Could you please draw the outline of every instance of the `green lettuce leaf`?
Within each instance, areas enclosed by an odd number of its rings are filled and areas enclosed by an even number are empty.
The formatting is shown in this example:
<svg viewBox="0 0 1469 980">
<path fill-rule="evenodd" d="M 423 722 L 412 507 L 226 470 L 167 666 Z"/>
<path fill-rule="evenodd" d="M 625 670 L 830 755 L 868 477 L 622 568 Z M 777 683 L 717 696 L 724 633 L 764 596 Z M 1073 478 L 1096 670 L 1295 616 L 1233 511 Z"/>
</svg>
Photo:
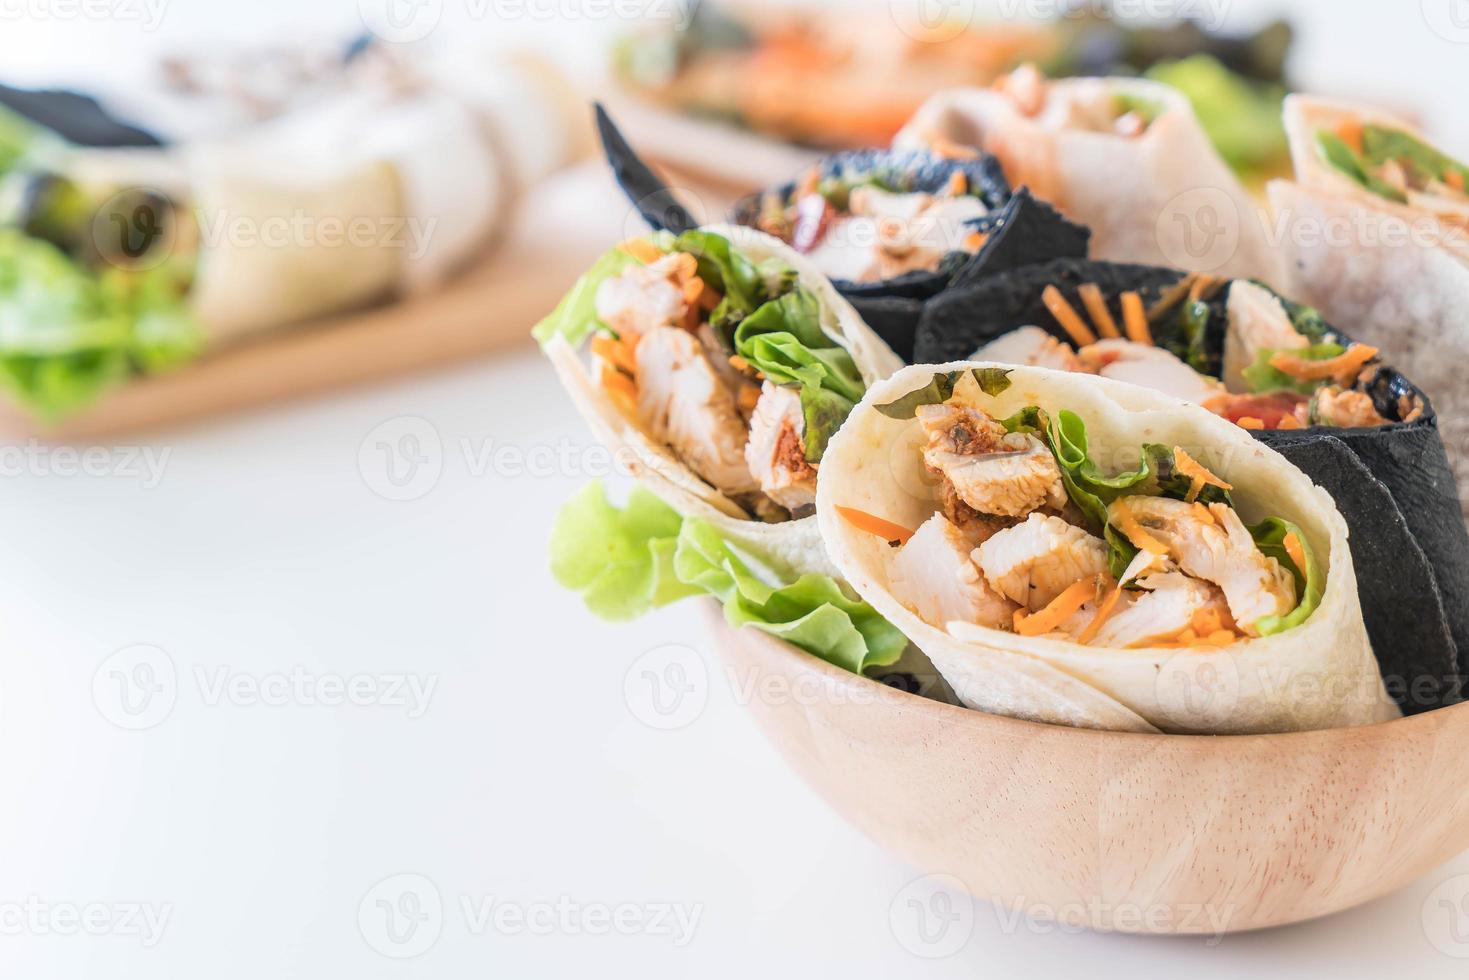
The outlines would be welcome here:
<svg viewBox="0 0 1469 980">
<path fill-rule="evenodd" d="M 1110 476 L 1105 475 L 1089 454 L 1088 438 L 1084 421 L 1073 412 L 1063 410 L 1048 422 L 1048 442 L 1061 470 L 1063 481 L 1070 498 L 1088 519 L 1094 533 L 1101 533 L 1107 522 L 1107 504 L 1128 492 L 1134 492 L 1154 474 L 1154 462 L 1160 449 L 1171 460 L 1171 451 L 1163 447 L 1148 447 L 1138 453 L 1138 463 L 1135 469 Z"/>
<path fill-rule="evenodd" d="M 764 581 L 710 524 L 689 518 L 680 534 L 673 565 L 680 580 L 695 584 L 724 602 L 726 621 L 733 627 L 749 626 L 770 634 L 855 674 L 893 664 L 907 646 L 906 638 L 866 603 L 849 597 L 837 582 L 827 576 L 806 574 L 785 585 L 773 586 Z"/>
<path fill-rule="evenodd" d="M 1201 125 L 1222 157 L 1236 172 L 1269 171 L 1288 154 L 1288 144 L 1281 117 L 1285 89 L 1276 85 L 1256 83 L 1231 71 L 1216 59 L 1206 54 L 1197 54 L 1181 60 L 1156 64 L 1145 73 L 1145 77 L 1164 83 L 1182 92 L 1189 100 Z"/>
<path fill-rule="evenodd" d="M 8 109 L 0 107 L 0 173 L 7 172 L 22 162 L 37 144 L 45 140 L 44 131 L 24 117 Z"/>
<path fill-rule="evenodd" d="M 1422 180 L 1446 181 L 1450 174 L 1455 174 L 1465 187 L 1469 187 L 1469 168 L 1409 133 L 1373 124 L 1363 126 L 1363 158 L 1369 167 L 1375 167 L 1394 159 L 1411 170 Z"/>
<path fill-rule="evenodd" d="M 952 397 L 955 388 L 963 373 L 959 371 L 935 374 L 927 384 L 888 404 L 876 406 L 877 411 L 890 418 L 902 421 L 915 418 L 917 409 L 921 406 L 944 403 Z M 983 393 L 993 396 L 997 396 L 1010 388 L 1009 376 L 1013 369 L 997 368 L 979 368 L 970 370 Z M 1037 411 L 1032 408 L 1023 411 Z"/>
<path fill-rule="evenodd" d="M 1258 351 L 1254 363 L 1241 372 L 1251 393 L 1260 393 L 1284 390 L 1307 394 L 1313 393 L 1323 382 L 1297 379 L 1274 367 L 1269 363 L 1272 357 L 1281 351 L 1270 349 Z M 1328 360 L 1345 352 L 1345 348 L 1336 343 L 1324 342 L 1288 352 L 1308 360 Z"/>
<path fill-rule="evenodd" d="M 771 297 L 765 274 L 766 270 L 749 259 L 727 239 L 714 233 L 698 230 L 691 230 L 680 234 L 674 242 L 674 249 L 693 255 L 697 261 L 699 277 L 712 288 L 721 293 L 726 301 L 736 312 L 747 315 L 755 310 Z M 787 280 L 794 282 L 793 269 Z"/>
<path fill-rule="evenodd" d="M 1368 173 L 1368 163 L 1338 135 L 1323 129 L 1316 134 L 1316 144 L 1318 152 L 1324 161 L 1378 196 L 1401 203 L 1406 203 L 1406 195 L 1396 187 Z"/>
<path fill-rule="evenodd" d="M 628 621 L 677 599 L 697 594 L 702 590 L 679 581 L 672 571 L 675 543 L 682 521 L 679 515 L 658 497 L 641 488 L 634 488 L 624 509 L 615 508 L 607 499 L 602 484 L 594 481 L 565 504 L 554 522 L 551 540 L 551 571 L 558 584 L 581 594 L 588 608 L 597 616 L 612 621 Z"/>
<path fill-rule="evenodd" d="M 0 381 L 27 410 L 45 421 L 54 421 L 85 406 L 112 385 L 137 372 L 150 373 L 168 368 L 195 356 L 202 347 L 202 331 L 188 309 L 185 298 L 192 274 L 191 263 L 182 256 L 146 270 L 130 270 L 109 266 L 96 273 L 86 270 L 54 246 L 15 229 L 0 230 Z"/>
<path fill-rule="evenodd" d="M 765 631 L 833 664 L 857 673 L 896 662 L 907 645 L 906 638 L 867 604 L 849 595 L 836 581 L 826 576 L 810 574 L 790 579 L 754 567 L 754 559 L 738 552 L 708 522 L 683 518 L 654 495 L 640 488 L 633 490 L 624 509 L 608 503 L 602 484 L 593 482 L 568 501 L 554 523 L 551 545 L 551 570 L 558 583 L 581 594 L 589 609 L 601 618 L 622 622 L 686 596 L 709 594 L 721 600 L 731 626 L 747 626 Z"/>
<path fill-rule="evenodd" d="M 1297 595 L 1301 597 L 1295 609 L 1286 615 L 1261 617 L 1254 625 L 1262 636 L 1280 633 L 1303 623 L 1319 605 L 1324 591 L 1324 576 L 1309 542 L 1298 526 L 1282 518 L 1274 517 L 1248 528 L 1262 553 L 1279 561 L 1295 578 Z M 1284 545 L 1285 538 L 1293 532 L 1301 546 L 1307 565 L 1305 569 L 1299 569 Z"/>
</svg>

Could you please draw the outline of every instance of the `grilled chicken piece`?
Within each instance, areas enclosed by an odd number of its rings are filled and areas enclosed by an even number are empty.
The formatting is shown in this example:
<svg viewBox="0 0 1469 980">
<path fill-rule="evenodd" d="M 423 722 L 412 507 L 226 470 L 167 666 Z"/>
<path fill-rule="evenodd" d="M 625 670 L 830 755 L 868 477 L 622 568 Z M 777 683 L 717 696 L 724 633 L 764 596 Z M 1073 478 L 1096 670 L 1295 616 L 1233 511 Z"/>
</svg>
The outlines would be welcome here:
<svg viewBox="0 0 1469 980">
<path fill-rule="evenodd" d="M 1316 390 L 1310 406 L 1311 412 L 1320 424 L 1341 427 L 1374 427 L 1390 423 L 1377 410 L 1371 397 L 1364 392 L 1350 389 L 1344 390 L 1334 385 L 1328 385 Z"/>
<path fill-rule="evenodd" d="M 1232 617 L 1242 630 L 1256 636 L 1255 624 L 1261 617 L 1286 614 L 1297 605 L 1293 575 L 1275 559 L 1261 553 L 1234 509 L 1222 503 L 1203 508 L 1171 498 L 1132 496 L 1113 503 L 1113 512 L 1124 500 L 1131 515 L 1147 533 L 1168 549 L 1168 554 L 1186 574 L 1215 583 L 1223 590 Z"/>
<path fill-rule="evenodd" d="M 938 484 L 938 490 L 941 513 L 964 534 L 969 541 L 971 548 L 978 546 L 999 531 L 1018 523 L 1018 518 L 999 517 L 982 513 L 965 503 L 948 479 L 941 479 Z"/>
<path fill-rule="evenodd" d="M 916 413 L 929 441 L 922 454 L 927 468 L 950 484 L 955 494 L 967 505 L 980 513 L 1006 517 L 1020 517 L 1046 505 L 1060 510 L 1067 502 L 1060 472 L 1052 454 L 1038 438 L 1024 433 L 1006 433 L 1003 426 L 978 409 L 944 404 L 921 406 Z"/>
<path fill-rule="evenodd" d="M 1127 605 L 1114 610 L 1091 641 L 1091 645 L 1118 648 L 1144 646 L 1173 639 L 1193 625 L 1196 615 L 1212 608 L 1224 613 L 1225 601 L 1216 587 L 1176 572 L 1149 575 L 1138 583 L 1145 591 L 1136 594 L 1124 591 L 1122 601 Z"/>
<path fill-rule="evenodd" d="M 1310 345 L 1310 340 L 1296 330 L 1279 299 L 1263 287 L 1244 280 L 1236 280 L 1230 285 L 1227 303 L 1228 328 L 1226 333 L 1223 362 L 1223 381 L 1230 392 L 1249 391 L 1242 372 L 1252 365 L 1261 350 L 1302 349 Z"/>
<path fill-rule="evenodd" d="M 1183 400 L 1199 404 L 1225 390 L 1219 382 L 1196 371 L 1171 352 L 1158 347 L 1122 339 L 1104 339 L 1080 349 L 1077 358 L 1093 372 L 1105 377 L 1153 389 Z"/>
<path fill-rule="evenodd" d="M 972 556 L 993 590 L 1033 611 L 1043 608 L 1068 587 L 1081 579 L 1096 576 L 1108 569 L 1108 549 L 1103 540 L 1054 516 L 1032 513 L 1024 522 L 996 533 L 974 551 Z"/>
<path fill-rule="evenodd" d="M 799 395 L 796 389 L 780 386 L 767 381 L 763 386 L 750 423 L 749 439 L 744 449 L 744 457 L 750 471 L 765 494 L 792 512 L 815 505 L 817 469 L 806 460 L 803 436 L 805 423 Z"/>
<path fill-rule="evenodd" d="M 921 525 L 910 540 L 899 549 L 891 564 L 890 583 L 894 595 L 924 620 L 941 629 L 954 620 L 1000 629 L 1011 629 L 1015 604 L 996 593 L 985 580 L 970 558 L 971 545 L 966 535 L 941 514 L 935 514 Z"/>
<path fill-rule="evenodd" d="M 891 278 L 912 270 L 936 270 L 946 253 L 971 250 L 968 238 L 974 230 L 967 223 L 988 213 L 982 201 L 969 195 L 942 197 L 921 193 L 895 194 L 871 187 L 853 189 L 849 202 L 849 213 L 830 221 L 819 242 L 809 253 L 813 261 L 831 277 L 856 282 L 868 282 Z"/>
<path fill-rule="evenodd" d="M 1091 369 L 1084 364 L 1070 346 L 1062 342 L 1040 327 L 1030 325 L 1020 327 L 984 345 L 973 356 L 972 360 L 989 361 L 1005 364 L 1026 365 L 1080 373 L 1091 373 Z"/>
<path fill-rule="evenodd" d="M 639 418 L 653 437 L 667 443 L 695 473 L 727 496 L 756 491 L 760 488 L 744 458 L 747 430 L 730 391 L 716 373 L 698 340 L 686 330 L 664 326 L 644 332 L 637 346 L 636 361 Z"/>
<path fill-rule="evenodd" d="M 597 289 L 595 304 L 598 320 L 620 333 L 642 334 L 659 327 L 673 326 L 684 322 L 688 307 L 681 288 L 671 280 L 675 270 L 683 260 L 682 254 L 673 253 L 649 265 L 633 264 L 618 276 L 604 281 Z"/>
</svg>

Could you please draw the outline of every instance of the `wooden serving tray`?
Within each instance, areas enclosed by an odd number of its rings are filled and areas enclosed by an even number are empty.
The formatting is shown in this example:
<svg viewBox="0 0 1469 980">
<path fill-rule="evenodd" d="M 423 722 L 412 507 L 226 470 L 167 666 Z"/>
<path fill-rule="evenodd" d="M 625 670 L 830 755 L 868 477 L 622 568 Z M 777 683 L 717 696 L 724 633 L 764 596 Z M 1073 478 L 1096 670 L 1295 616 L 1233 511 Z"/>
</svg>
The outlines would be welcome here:
<svg viewBox="0 0 1469 980">
<path fill-rule="evenodd" d="M 108 440 L 134 432 L 280 402 L 448 364 L 490 353 L 509 344 L 527 341 L 530 328 L 549 311 L 599 254 L 639 228 L 629 222 L 630 208 L 599 160 L 564 172 L 525 196 L 504 236 L 484 259 L 437 292 L 390 305 L 280 330 L 211 352 L 178 371 L 121 385 L 80 414 L 52 427 L 36 422 L 12 403 L 0 400 L 0 438 L 69 441 Z"/>
</svg>

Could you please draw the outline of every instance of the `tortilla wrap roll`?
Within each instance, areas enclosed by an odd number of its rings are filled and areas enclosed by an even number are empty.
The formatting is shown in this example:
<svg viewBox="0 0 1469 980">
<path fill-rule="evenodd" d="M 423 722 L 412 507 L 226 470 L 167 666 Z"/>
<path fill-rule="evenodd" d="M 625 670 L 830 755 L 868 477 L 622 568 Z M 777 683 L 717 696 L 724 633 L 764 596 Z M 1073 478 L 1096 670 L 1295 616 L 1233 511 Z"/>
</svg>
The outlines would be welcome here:
<svg viewBox="0 0 1469 980">
<path fill-rule="evenodd" d="M 930 304 L 919 330 L 918 354 L 933 363 L 962 357 L 1085 371 L 1162 390 L 1228 418 L 1283 455 L 1329 492 L 1354 531 L 1350 541 L 1364 617 L 1387 689 L 1406 713 L 1417 713 L 1460 701 L 1465 650 L 1469 650 L 1469 546 L 1433 403 L 1412 381 L 1308 308 L 1252 282 L 1194 275 L 1156 267 L 1061 260 L 1027 267 L 947 294 Z M 1126 327 L 1129 294 L 1143 319 L 1143 342 L 1115 336 Z M 1273 363 L 1317 379 L 1289 376 Z M 1098 335 L 1077 339 L 1076 329 Z"/>
<path fill-rule="evenodd" d="M 1271 181 L 1267 191 L 1278 222 L 1289 275 L 1286 287 L 1367 342 L 1381 346 L 1416 381 L 1432 392 L 1456 451 L 1450 460 L 1462 483 L 1469 474 L 1469 462 L 1461 448 L 1469 406 L 1460 366 L 1469 354 L 1469 336 L 1462 313 L 1469 305 L 1469 198 L 1461 190 L 1469 170 L 1434 147 L 1411 125 L 1384 112 L 1298 95 L 1286 99 L 1285 120 L 1295 167 L 1295 181 Z M 1461 501 L 1462 514 L 1469 518 L 1469 501 Z"/>
<path fill-rule="evenodd" d="M 1099 728 L 1213 734 L 1283 732 L 1372 723 L 1400 715 L 1383 688 L 1362 620 L 1345 523 L 1326 493 L 1286 460 L 1225 419 L 1157 392 L 1089 375 L 962 361 L 909 367 L 870 389 L 828 449 L 818 495 L 818 518 L 831 556 L 855 590 L 927 654 L 967 706 L 1032 720 Z"/>
<path fill-rule="evenodd" d="M 865 388 L 902 364 L 808 260 L 768 235 L 741 226 L 713 226 L 676 236 L 664 231 L 627 242 L 607 254 L 535 331 L 565 388 L 597 436 L 644 485 L 686 517 L 698 517 L 782 572 L 834 574 L 813 515 L 816 474 L 825 444 Z M 752 297 L 740 297 L 751 278 L 763 280 Z M 591 347 L 590 361 L 583 361 L 582 346 Z"/>
<path fill-rule="evenodd" d="M 924 146 L 947 142 L 976 147 L 999 158 L 1012 187 L 1025 186 L 1073 220 L 1092 228 L 1091 255 L 1102 259 L 1170 265 L 1233 276 L 1278 279 L 1278 259 L 1269 242 L 1259 209 L 1215 150 L 1183 94 L 1165 85 L 1140 79 L 1083 78 L 1047 81 L 1032 69 L 1021 69 L 992 89 L 961 89 L 937 94 L 921 108 L 895 140 L 894 146 Z"/>
</svg>

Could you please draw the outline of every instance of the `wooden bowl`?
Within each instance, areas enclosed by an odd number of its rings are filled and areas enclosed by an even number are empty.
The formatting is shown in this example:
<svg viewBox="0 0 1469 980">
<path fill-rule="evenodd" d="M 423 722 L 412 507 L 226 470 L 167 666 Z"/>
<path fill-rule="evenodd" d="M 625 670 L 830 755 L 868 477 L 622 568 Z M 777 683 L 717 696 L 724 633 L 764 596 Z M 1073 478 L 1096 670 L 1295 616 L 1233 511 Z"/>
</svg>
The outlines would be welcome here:
<svg viewBox="0 0 1469 980">
<path fill-rule="evenodd" d="M 720 657 L 753 695 L 749 705 L 765 733 L 803 777 L 848 821 L 922 872 L 956 876 L 973 895 L 1037 917 L 1096 929 L 1140 933 L 1213 934 L 1290 924 L 1343 910 L 1387 894 L 1469 848 L 1469 781 L 1458 778 L 1469 750 L 1469 703 L 1369 727 L 1277 735 L 1211 737 L 1100 732 L 1030 723 L 929 700 L 853 675 L 752 629 L 730 630 L 715 610 L 710 618 Z"/>
</svg>

